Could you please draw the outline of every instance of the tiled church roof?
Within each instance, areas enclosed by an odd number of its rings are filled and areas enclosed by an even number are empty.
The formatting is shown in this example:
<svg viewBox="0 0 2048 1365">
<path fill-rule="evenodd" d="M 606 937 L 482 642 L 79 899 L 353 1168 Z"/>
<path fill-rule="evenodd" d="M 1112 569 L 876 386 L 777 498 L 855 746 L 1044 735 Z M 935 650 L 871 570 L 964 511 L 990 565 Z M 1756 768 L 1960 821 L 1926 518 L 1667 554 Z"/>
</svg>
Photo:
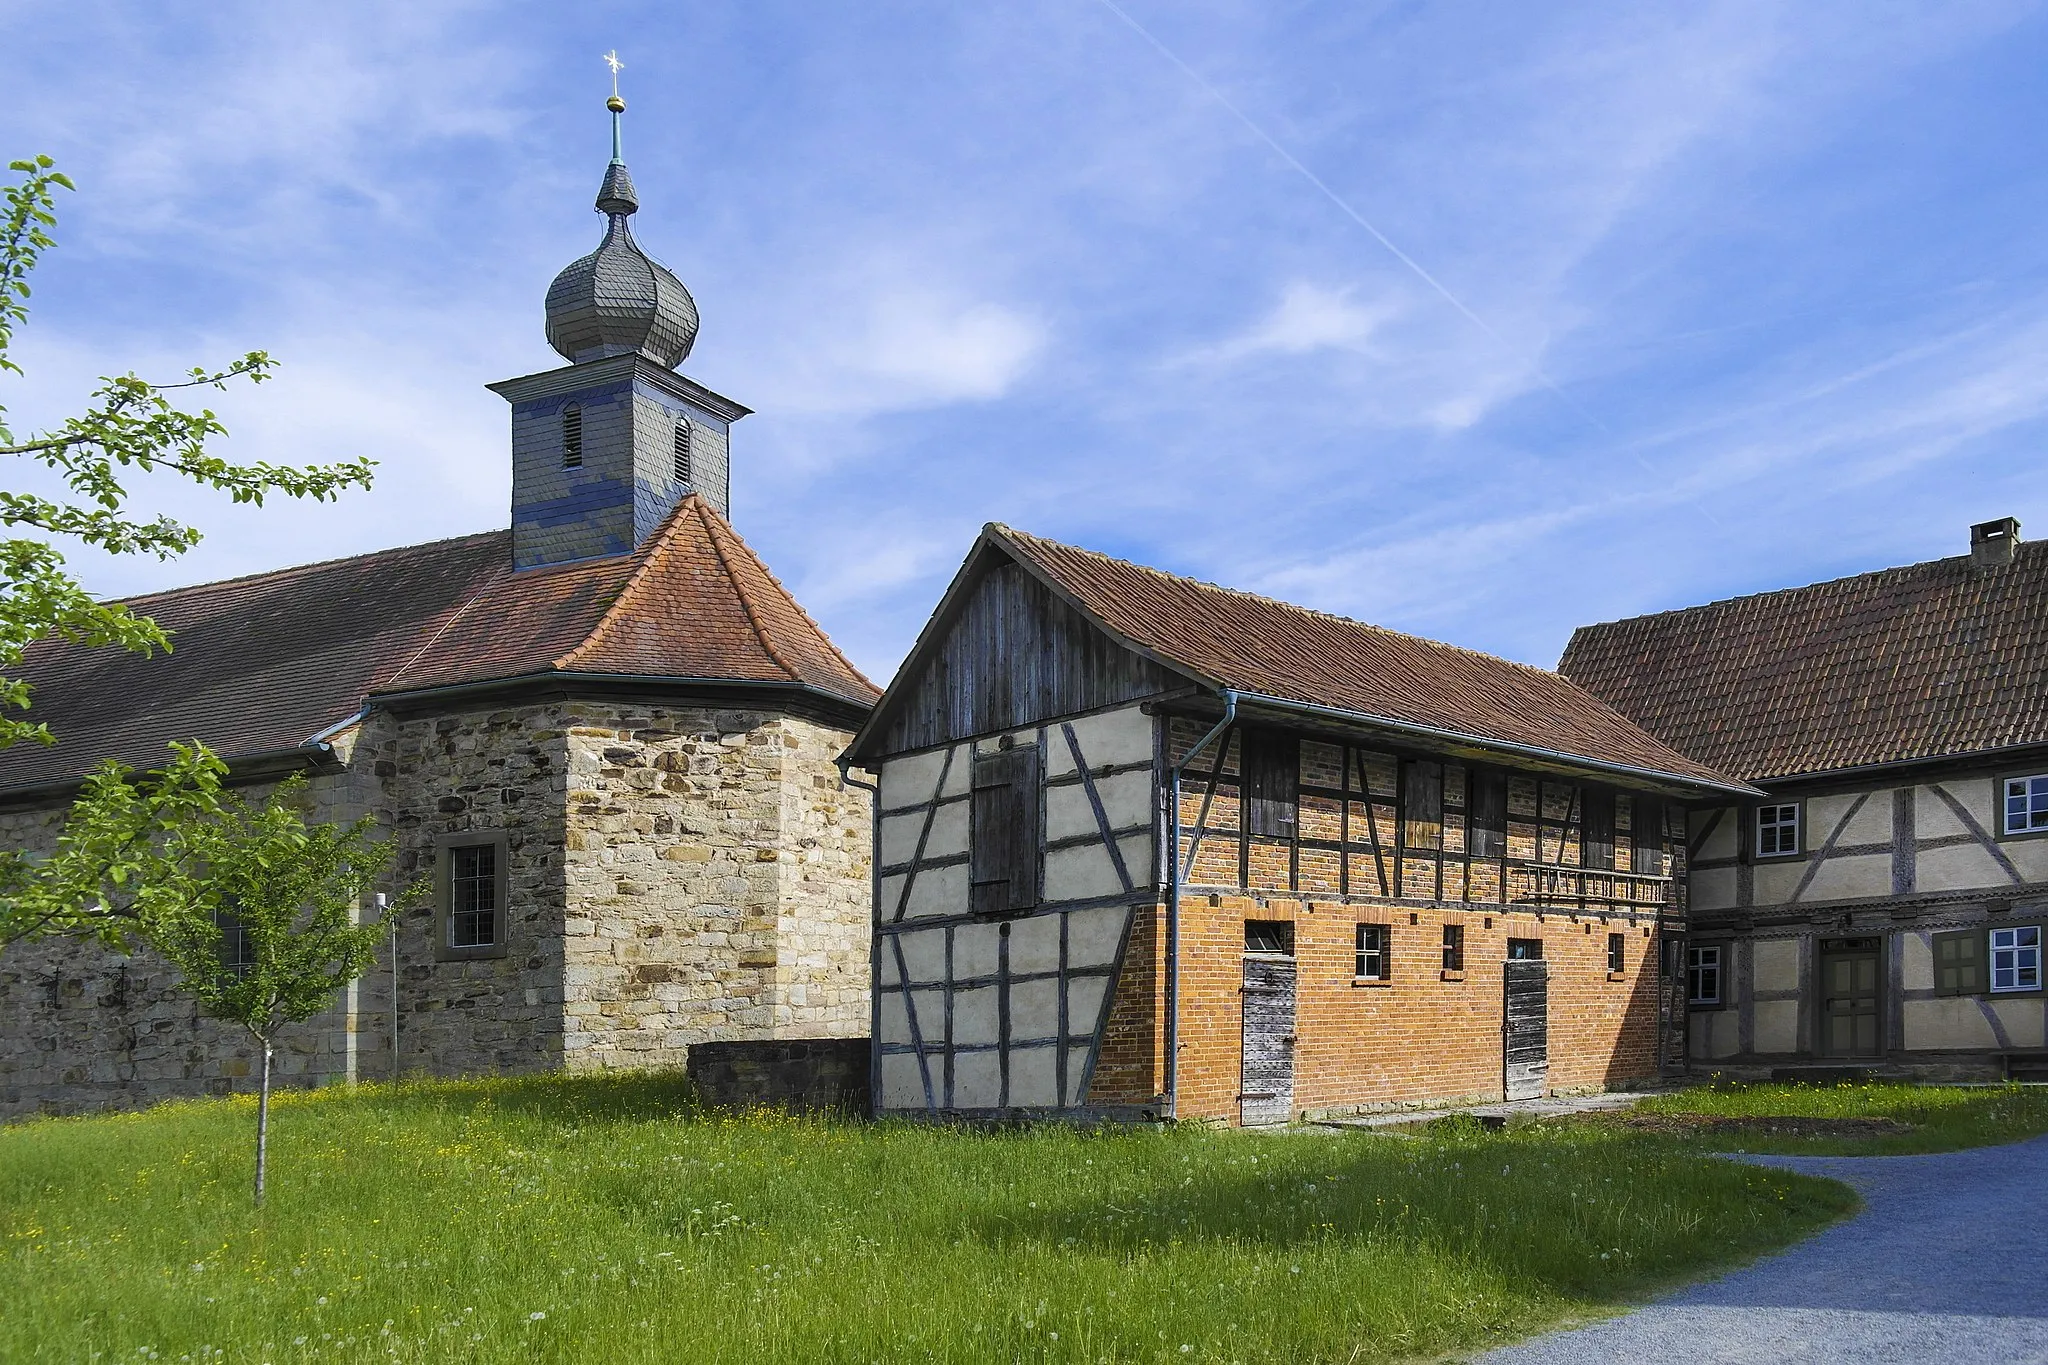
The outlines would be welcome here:
<svg viewBox="0 0 2048 1365">
<path fill-rule="evenodd" d="M 1960 556 L 1579 629 L 1565 649 L 1560 670 L 1668 743 L 1724 771 L 1754 780 L 2048 743 L 2048 541 L 2018 545 L 2011 564 L 1981 568 Z"/>
<path fill-rule="evenodd" d="M 1345 712 L 1357 717 L 1556 753 L 1715 786 L 1729 786 L 1727 777 L 1660 742 L 1586 691 L 1556 673 L 1172 574 L 993 525 L 984 534 L 1042 577 L 1110 633 L 1175 668 L 1217 686 Z"/>
<path fill-rule="evenodd" d="M 40 642 L 28 652 L 23 673 L 35 689 L 28 718 L 48 723 L 60 738 L 55 746 L 20 744 L 0 752 L 0 790 L 69 781 L 108 757 L 139 767 L 160 763 L 170 740 L 198 737 L 229 759 L 292 749 L 351 716 L 372 696 L 547 674 L 612 674 L 802 686 L 865 711 L 879 695 L 709 504 L 691 494 L 636 553 L 513 572 L 509 531 L 495 531 L 126 599 L 172 633 L 173 652 L 149 658 L 57 641 Z"/>
</svg>

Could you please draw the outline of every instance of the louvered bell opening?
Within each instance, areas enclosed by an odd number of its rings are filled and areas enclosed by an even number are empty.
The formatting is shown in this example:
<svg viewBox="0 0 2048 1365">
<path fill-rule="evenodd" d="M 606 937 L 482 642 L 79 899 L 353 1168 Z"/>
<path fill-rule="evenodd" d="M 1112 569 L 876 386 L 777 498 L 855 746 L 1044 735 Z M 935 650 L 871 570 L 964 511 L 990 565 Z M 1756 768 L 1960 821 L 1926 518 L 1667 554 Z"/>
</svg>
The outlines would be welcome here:
<svg viewBox="0 0 2048 1365">
<path fill-rule="evenodd" d="M 583 461 L 583 447 L 582 416 L 580 406 L 572 405 L 564 409 L 562 416 L 562 464 L 565 469 L 581 468 Z"/>
<path fill-rule="evenodd" d="M 693 428 L 688 419 L 679 419 L 674 430 L 673 463 L 673 476 L 678 483 L 689 484 L 692 480 Z"/>
</svg>

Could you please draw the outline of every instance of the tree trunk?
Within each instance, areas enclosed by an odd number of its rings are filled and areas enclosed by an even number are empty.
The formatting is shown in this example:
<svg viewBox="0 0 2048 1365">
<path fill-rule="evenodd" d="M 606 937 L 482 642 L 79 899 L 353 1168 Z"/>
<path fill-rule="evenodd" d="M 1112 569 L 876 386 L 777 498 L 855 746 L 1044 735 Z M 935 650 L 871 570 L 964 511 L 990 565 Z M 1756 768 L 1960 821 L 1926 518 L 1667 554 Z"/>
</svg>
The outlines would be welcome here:
<svg viewBox="0 0 2048 1365">
<path fill-rule="evenodd" d="M 261 1038 L 262 1053 L 254 1189 L 254 1202 L 259 1209 L 264 1204 L 267 1155 L 268 1114 L 271 1085 L 272 1045 L 270 1038 Z"/>
</svg>

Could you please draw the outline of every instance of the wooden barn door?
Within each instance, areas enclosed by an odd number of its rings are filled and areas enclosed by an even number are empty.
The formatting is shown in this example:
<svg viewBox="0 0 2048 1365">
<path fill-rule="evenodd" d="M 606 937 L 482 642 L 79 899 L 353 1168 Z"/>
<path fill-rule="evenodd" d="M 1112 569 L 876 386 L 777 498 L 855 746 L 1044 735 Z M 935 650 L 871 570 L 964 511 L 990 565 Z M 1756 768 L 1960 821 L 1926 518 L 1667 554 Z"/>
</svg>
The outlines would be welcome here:
<svg viewBox="0 0 2048 1365">
<path fill-rule="evenodd" d="M 1545 1093 L 1548 1066 L 1547 1045 L 1547 966 L 1540 958 L 1504 962 L 1504 1090 L 1506 1100 L 1537 1099 Z"/>
<path fill-rule="evenodd" d="M 1292 1120 L 1294 1044 L 1296 1004 L 1296 963 L 1290 957 L 1247 955 L 1243 964 L 1242 1007 L 1242 1070 L 1240 1100 L 1240 1123 L 1247 1125 L 1282 1123 Z"/>
</svg>

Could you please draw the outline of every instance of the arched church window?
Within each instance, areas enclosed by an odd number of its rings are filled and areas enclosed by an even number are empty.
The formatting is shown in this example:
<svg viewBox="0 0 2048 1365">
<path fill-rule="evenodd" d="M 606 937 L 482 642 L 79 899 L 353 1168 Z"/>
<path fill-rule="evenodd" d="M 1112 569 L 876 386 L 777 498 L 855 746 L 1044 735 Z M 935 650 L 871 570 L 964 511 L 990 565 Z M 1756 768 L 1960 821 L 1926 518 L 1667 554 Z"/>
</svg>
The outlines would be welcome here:
<svg viewBox="0 0 2048 1365">
<path fill-rule="evenodd" d="M 564 409 L 562 415 L 562 436 L 563 468 L 568 469 L 581 468 L 583 461 L 583 445 L 582 416 L 580 405 L 571 404 Z"/>
<path fill-rule="evenodd" d="M 688 484 L 692 479 L 693 427 L 688 418 L 679 418 L 675 426 L 673 448 L 673 475 L 678 482 Z"/>
</svg>

